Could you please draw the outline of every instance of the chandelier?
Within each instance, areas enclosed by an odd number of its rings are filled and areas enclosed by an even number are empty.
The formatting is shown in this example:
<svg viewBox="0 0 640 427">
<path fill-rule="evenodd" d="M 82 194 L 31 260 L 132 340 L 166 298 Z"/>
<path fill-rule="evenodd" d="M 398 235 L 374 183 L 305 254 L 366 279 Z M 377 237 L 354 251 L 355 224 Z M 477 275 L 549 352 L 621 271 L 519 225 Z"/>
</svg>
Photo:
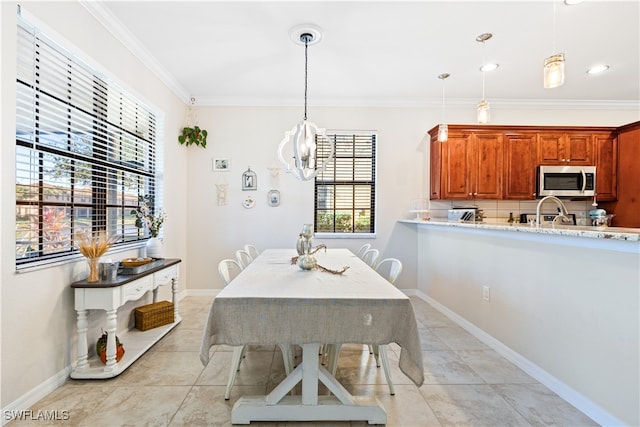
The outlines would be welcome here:
<svg viewBox="0 0 640 427">
<path fill-rule="evenodd" d="M 304 181 L 313 179 L 322 171 L 333 158 L 335 146 L 330 142 L 330 153 L 322 162 L 320 166 L 318 166 L 319 159 L 317 158 L 316 143 L 323 140 L 328 141 L 325 130 L 320 128 L 313 123 L 307 120 L 307 99 L 308 77 L 308 45 L 319 41 L 320 32 L 316 29 L 303 28 L 299 36 L 299 43 L 304 44 L 305 49 L 304 102 L 304 115 L 303 120 L 298 123 L 289 131 L 285 132 L 285 136 L 278 146 L 278 157 L 280 161 L 286 168 L 286 172 L 290 173 L 298 179 Z M 290 141 L 293 147 L 293 166 L 285 159 L 284 148 Z"/>
</svg>

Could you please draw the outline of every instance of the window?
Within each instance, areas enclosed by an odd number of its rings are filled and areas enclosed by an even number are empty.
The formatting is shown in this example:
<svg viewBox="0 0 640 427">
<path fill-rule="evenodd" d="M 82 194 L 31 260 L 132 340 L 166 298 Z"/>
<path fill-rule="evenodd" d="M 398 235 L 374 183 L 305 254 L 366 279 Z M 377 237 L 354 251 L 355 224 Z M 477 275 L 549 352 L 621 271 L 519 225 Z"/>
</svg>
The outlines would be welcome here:
<svg viewBox="0 0 640 427">
<path fill-rule="evenodd" d="M 158 189 L 156 162 L 157 116 L 139 100 L 74 56 L 18 16 L 16 103 L 16 265 L 17 269 L 59 261 L 79 254 L 74 247 L 74 233 L 81 230 L 102 231 L 120 236 L 119 245 L 146 239 L 145 230 L 137 228 L 131 210 L 138 206 L 138 197 L 144 195 L 155 196 Z"/>
<path fill-rule="evenodd" d="M 329 154 L 330 144 L 335 144 L 335 160 L 329 163 L 324 171 L 318 174 L 315 179 L 315 233 L 338 233 L 375 234 L 376 135 L 372 133 L 327 133 L 328 141 L 320 141 L 317 145 L 317 159 L 325 158 Z"/>
</svg>

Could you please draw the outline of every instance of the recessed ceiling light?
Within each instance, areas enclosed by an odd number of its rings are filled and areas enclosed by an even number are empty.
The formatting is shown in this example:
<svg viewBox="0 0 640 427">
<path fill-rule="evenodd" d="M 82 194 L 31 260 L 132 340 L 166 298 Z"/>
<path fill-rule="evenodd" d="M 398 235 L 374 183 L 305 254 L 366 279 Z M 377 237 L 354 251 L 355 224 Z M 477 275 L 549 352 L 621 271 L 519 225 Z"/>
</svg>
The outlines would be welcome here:
<svg viewBox="0 0 640 427">
<path fill-rule="evenodd" d="M 564 2 L 565 4 L 570 6 L 571 5 L 576 5 L 581 3 L 585 0 L 564 0 Z"/>
<path fill-rule="evenodd" d="M 595 65 L 589 68 L 587 71 L 588 74 L 598 74 L 603 72 L 609 69 L 609 65 L 603 64 L 597 64 L 599 65 Z"/>
<path fill-rule="evenodd" d="M 499 64 L 495 63 L 488 63 L 480 67 L 480 71 L 487 72 L 492 71 L 498 68 L 499 66 Z"/>
</svg>

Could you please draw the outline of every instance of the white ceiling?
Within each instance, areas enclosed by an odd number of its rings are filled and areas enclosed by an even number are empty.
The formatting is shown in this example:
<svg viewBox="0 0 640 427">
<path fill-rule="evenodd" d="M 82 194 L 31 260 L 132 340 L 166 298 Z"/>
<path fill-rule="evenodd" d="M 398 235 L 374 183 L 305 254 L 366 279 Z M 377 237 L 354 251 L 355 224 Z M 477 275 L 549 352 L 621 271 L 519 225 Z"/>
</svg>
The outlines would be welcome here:
<svg viewBox="0 0 640 427">
<path fill-rule="evenodd" d="M 586 1 L 580 5 L 566 6 L 561 0 L 543 1 L 530 1 L 118 1 L 82 2 L 85 6 L 156 72 L 187 104 L 193 95 L 197 105 L 301 105 L 304 97 L 304 46 L 291 41 L 289 30 L 301 24 L 314 24 L 322 29 L 322 41 L 309 47 L 309 105 L 402 106 L 439 105 L 442 95 L 442 82 L 436 77 L 443 72 L 452 74 L 445 84 L 447 103 L 478 102 L 482 96 L 482 73 L 478 70 L 483 60 L 498 62 L 501 67 L 485 76 L 486 99 L 493 103 L 540 105 L 591 105 L 636 108 L 640 107 L 640 1 Z M 566 84 L 559 89 L 542 88 L 542 64 L 546 57 L 559 52 L 566 55 Z M 587 75 L 586 68 L 597 63 L 607 63 L 611 68 L 602 75 Z M 494 34 L 484 47 L 474 38 L 485 31 Z M 554 51 L 554 5 L 556 26 Z"/>
</svg>

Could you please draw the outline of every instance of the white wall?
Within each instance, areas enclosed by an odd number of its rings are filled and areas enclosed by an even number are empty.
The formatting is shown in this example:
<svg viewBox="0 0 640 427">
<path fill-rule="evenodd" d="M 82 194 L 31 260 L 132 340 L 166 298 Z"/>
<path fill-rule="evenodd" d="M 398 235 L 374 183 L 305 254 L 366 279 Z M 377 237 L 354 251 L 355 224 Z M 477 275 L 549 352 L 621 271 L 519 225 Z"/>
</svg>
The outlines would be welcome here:
<svg viewBox="0 0 640 427">
<path fill-rule="evenodd" d="M 58 381 L 64 381 L 69 366 L 76 356 L 76 333 L 71 282 L 86 277 L 86 266 L 83 261 L 20 274 L 15 274 L 15 192 L 12 184 L 15 180 L 15 149 L 13 144 L 15 133 L 15 90 L 16 2 L 0 2 L 2 13 L 1 126 L 0 169 L 2 178 L 0 218 L 1 246 L 0 268 L 1 286 L 1 374 L 2 382 L 1 406 L 5 408 L 33 390 L 45 392 Z M 186 106 L 171 92 L 137 59 L 76 2 L 24 2 L 22 7 L 72 45 L 78 54 L 116 77 L 120 82 L 159 110 L 164 120 L 164 126 L 161 130 L 165 139 L 165 187 L 164 198 L 169 216 L 165 228 L 165 257 L 183 258 L 182 271 L 187 270 L 186 209 L 186 174 L 187 166 L 186 149 L 176 143 L 177 132 L 185 117 Z M 92 312 L 90 343 L 99 335 L 103 317 Z M 122 309 L 118 320 L 121 328 L 127 325 L 131 304 Z M 136 252 L 115 254 L 116 259 L 132 256 Z M 162 298 L 168 298 L 169 290 L 162 289 Z M 179 286 L 184 290 L 187 284 L 183 279 Z"/>
<path fill-rule="evenodd" d="M 509 348 L 573 390 L 569 393 L 587 414 L 600 416 L 599 423 L 608 416 L 627 425 L 638 425 L 640 421 L 639 407 L 640 347 L 639 287 L 640 261 L 637 242 L 596 241 L 592 239 L 487 230 L 476 230 L 422 225 L 417 227 L 419 254 L 418 290 L 425 294 Z M 483 286 L 490 287 L 490 302 L 483 301 Z"/>
</svg>

